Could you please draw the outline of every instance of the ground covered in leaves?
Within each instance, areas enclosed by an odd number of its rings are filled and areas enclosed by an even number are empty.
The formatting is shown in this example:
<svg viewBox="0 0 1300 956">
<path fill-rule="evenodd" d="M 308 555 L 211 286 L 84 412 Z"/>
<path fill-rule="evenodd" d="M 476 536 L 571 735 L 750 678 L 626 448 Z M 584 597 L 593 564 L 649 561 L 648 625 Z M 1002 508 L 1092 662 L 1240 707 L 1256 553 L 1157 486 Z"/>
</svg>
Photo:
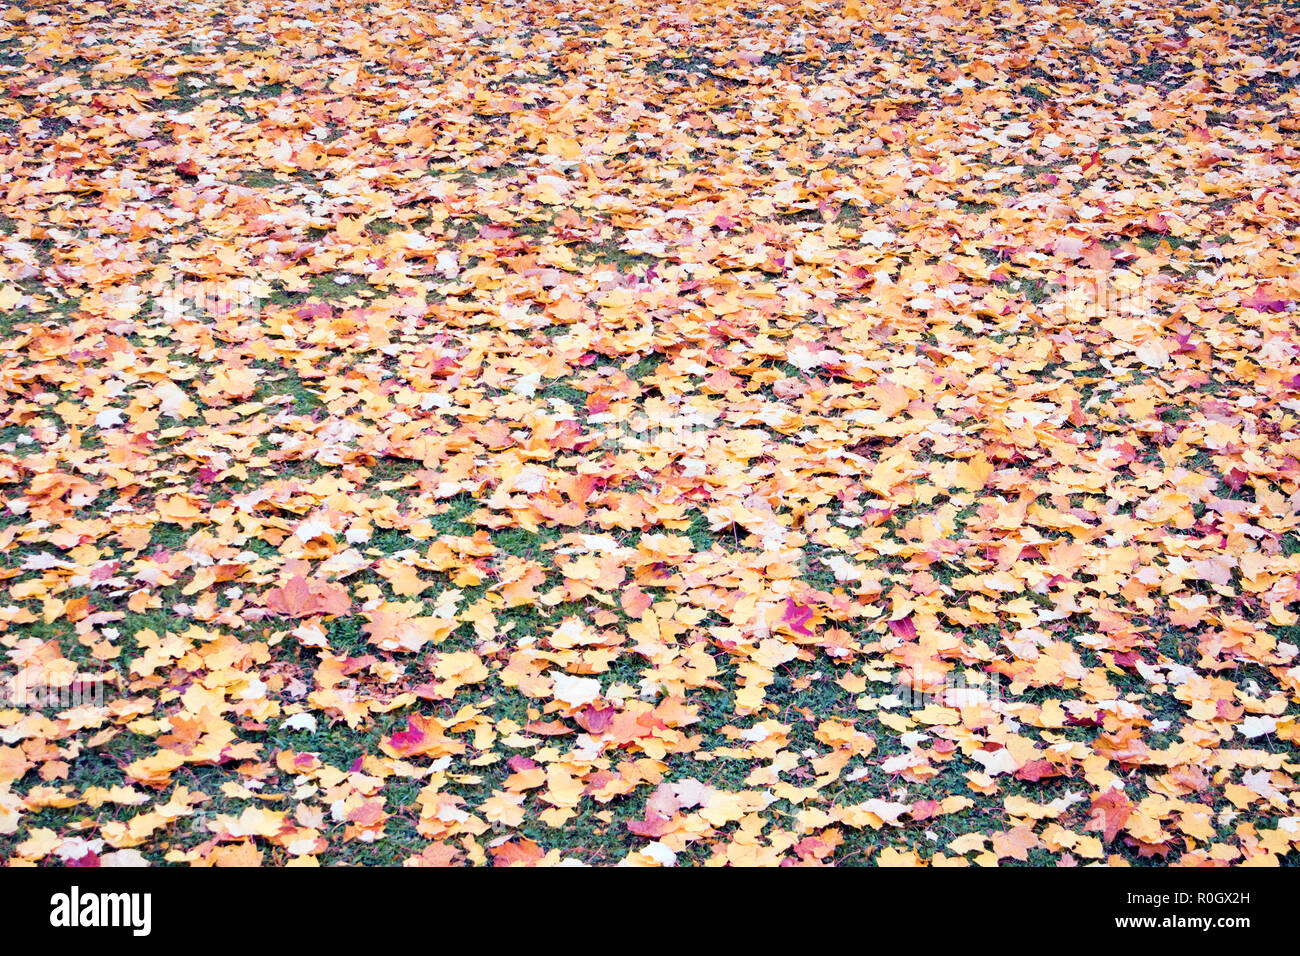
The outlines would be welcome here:
<svg viewBox="0 0 1300 956">
<path fill-rule="evenodd" d="M 1284 3 L 662 2 L 28 2 L 0 13 L 0 780 L 0 852 L 10 864 L 617 863 L 640 864 L 1295 864 L 1300 554 L 1299 15 Z"/>
</svg>

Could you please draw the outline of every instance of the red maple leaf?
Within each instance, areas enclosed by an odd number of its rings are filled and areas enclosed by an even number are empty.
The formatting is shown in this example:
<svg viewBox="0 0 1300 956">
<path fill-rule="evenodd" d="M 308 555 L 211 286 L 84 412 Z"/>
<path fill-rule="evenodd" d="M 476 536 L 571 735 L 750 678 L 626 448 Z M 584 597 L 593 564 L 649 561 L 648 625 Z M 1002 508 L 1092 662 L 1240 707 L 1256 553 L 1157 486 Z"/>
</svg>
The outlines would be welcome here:
<svg viewBox="0 0 1300 956">
<path fill-rule="evenodd" d="M 614 707 L 596 708 L 589 706 L 576 715 L 574 719 L 585 730 L 592 734 L 600 734 L 605 732 L 611 725 L 616 712 Z"/>
<path fill-rule="evenodd" d="M 805 626 L 812 618 L 814 612 L 812 607 L 798 604 L 791 598 L 787 598 L 782 616 L 782 621 L 789 625 L 791 630 L 795 633 L 807 636 L 812 636 L 813 632 Z"/>
<path fill-rule="evenodd" d="M 1022 781 L 1036 782 L 1049 778 L 1062 776 L 1063 772 L 1059 767 L 1044 759 L 1030 760 L 1018 769 L 1013 776 Z"/>
<path fill-rule="evenodd" d="M 513 864 L 530 865 L 535 864 L 544 858 L 545 854 L 541 847 L 534 841 L 526 839 L 520 839 L 503 844 L 491 850 L 493 857 L 494 866 L 509 866 Z"/>
<path fill-rule="evenodd" d="M 1102 830 L 1105 844 L 1112 842 L 1120 829 L 1124 826 L 1134 808 L 1134 804 L 1123 792 L 1116 790 L 1109 790 L 1105 793 L 1094 797 L 1091 804 L 1092 817 L 1084 829 L 1093 830 Z"/>
<path fill-rule="evenodd" d="M 1266 286 L 1261 286 L 1248 298 L 1244 300 L 1241 304 L 1258 312 L 1281 312 L 1286 311 L 1290 301 L 1280 297 Z"/>
<path fill-rule="evenodd" d="M 669 817 L 648 808 L 645 820 L 629 820 L 626 825 L 630 831 L 640 836 L 656 839 L 665 834 L 671 821 Z"/>
<path fill-rule="evenodd" d="M 351 604 L 347 590 L 340 584 L 298 576 L 291 577 L 283 586 L 270 589 L 266 594 L 265 603 L 267 608 L 276 613 L 298 618 L 323 614 L 334 615 L 345 614 L 350 610 Z"/>
<path fill-rule="evenodd" d="M 889 621 L 888 626 L 895 636 L 905 639 L 912 639 L 917 637 L 917 632 L 912 618 L 910 615 L 906 617 Z"/>
</svg>

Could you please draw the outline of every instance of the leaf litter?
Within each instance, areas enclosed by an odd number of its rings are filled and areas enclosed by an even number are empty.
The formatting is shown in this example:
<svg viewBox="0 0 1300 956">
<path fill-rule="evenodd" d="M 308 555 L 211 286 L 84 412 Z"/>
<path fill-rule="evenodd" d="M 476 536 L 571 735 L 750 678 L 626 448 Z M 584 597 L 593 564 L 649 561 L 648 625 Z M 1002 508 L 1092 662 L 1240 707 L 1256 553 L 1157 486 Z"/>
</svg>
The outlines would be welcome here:
<svg viewBox="0 0 1300 956">
<path fill-rule="evenodd" d="M 1152 3 L 497 3 L 267 2 L 12 4 L 0 20 L 0 645 L 0 847 L 11 864 L 141 865 L 490 864 L 1272 865 L 1295 862 L 1300 549 L 1297 117 L 1300 18 L 1289 6 Z"/>
</svg>

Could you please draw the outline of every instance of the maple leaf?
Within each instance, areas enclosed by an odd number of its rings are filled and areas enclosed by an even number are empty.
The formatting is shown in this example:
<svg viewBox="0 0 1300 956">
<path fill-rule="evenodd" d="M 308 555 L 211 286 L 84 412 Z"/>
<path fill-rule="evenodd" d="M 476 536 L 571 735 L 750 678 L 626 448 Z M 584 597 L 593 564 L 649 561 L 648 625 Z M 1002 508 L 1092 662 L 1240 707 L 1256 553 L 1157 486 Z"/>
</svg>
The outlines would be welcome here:
<svg viewBox="0 0 1300 956">
<path fill-rule="evenodd" d="M 994 833 L 991 837 L 993 852 L 998 859 L 1011 858 L 1023 862 L 1028 861 L 1028 852 L 1042 845 L 1041 841 L 1027 825 L 1007 831 Z"/>
<path fill-rule="evenodd" d="M 1084 829 L 1102 830 L 1104 843 L 1112 843 L 1120 829 L 1124 827 L 1134 809 L 1134 804 L 1123 792 L 1113 789 L 1093 797 L 1090 809 L 1092 815 Z"/>
<path fill-rule="evenodd" d="M 1242 301 L 1242 305 L 1260 312 L 1286 312 L 1292 301 L 1274 294 L 1267 286 L 1259 286 L 1252 295 Z"/>
<path fill-rule="evenodd" d="M 1014 775 L 1017 779 L 1033 782 L 1037 782 L 1047 779 L 1064 775 L 1064 773 L 1060 768 L 1048 761 L 1040 759 L 1029 761 L 1015 770 Z"/>
<path fill-rule="evenodd" d="M 668 833 L 671 825 L 671 819 L 663 814 L 653 811 L 648 811 L 645 821 L 633 819 L 626 822 L 627 829 L 636 835 L 652 839 L 657 839 Z"/>
<path fill-rule="evenodd" d="M 267 590 L 264 600 L 267 608 L 276 613 L 296 618 L 346 614 L 350 609 L 351 604 L 347 590 L 338 584 L 300 576 L 295 576 L 286 581 L 284 585 Z"/>
<path fill-rule="evenodd" d="M 588 706 L 575 715 L 575 720 L 583 729 L 592 734 L 601 734 L 608 730 L 617 711 L 612 707 L 596 708 Z"/>
<path fill-rule="evenodd" d="M 917 637 L 916 627 L 910 615 L 903 618 L 889 620 L 887 624 L 890 630 L 897 636 L 904 639 L 911 639 Z"/>
<path fill-rule="evenodd" d="M 539 863 L 545 856 L 545 851 L 534 841 L 523 837 L 500 845 L 491 850 L 495 866 L 532 865 Z"/>
<path fill-rule="evenodd" d="M 814 611 L 812 607 L 801 605 L 791 598 L 787 598 L 783 608 L 781 619 L 794 633 L 811 637 L 813 633 L 806 625 L 813 619 Z"/>
<path fill-rule="evenodd" d="M 416 715 L 410 718 L 405 729 L 392 734 L 380 740 L 380 749 L 391 756 L 407 759 L 419 756 L 440 757 L 462 753 L 465 748 L 464 743 L 445 736 L 443 723 L 436 718 Z"/>
</svg>

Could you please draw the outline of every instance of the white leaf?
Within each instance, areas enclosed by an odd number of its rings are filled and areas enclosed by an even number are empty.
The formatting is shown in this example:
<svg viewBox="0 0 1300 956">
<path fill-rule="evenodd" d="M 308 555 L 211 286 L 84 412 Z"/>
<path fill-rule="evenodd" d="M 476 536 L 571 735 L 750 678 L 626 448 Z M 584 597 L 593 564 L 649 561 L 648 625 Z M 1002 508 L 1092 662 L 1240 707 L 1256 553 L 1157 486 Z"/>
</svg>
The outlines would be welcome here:
<svg viewBox="0 0 1300 956">
<path fill-rule="evenodd" d="M 580 678 L 565 674 L 559 674 L 554 678 L 552 695 L 555 699 L 572 707 L 578 707 L 594 702 L 601 694 L 601 685 L 599 680 L 590 678 Z"/>
<path fill-rule="evenodd" d="M 993 752 L 978 750 L 971 754 L 972 759 L 984 766 L 985 773 L 992 776 L 1008 773 L 1014 773 L 1019 767 L 1009 749 L 1003 748 Z"/>
<path fill-rule="evenodd" d="M 305 731 L 314 733 L 317 729 L 318 725 L 315 716 L 309 713 L 300 713 L 292 716 L 283 722 L 282 726 L 284 729 Z"/>
<path fill-rule="evenodd" d="M 1275 718 L 1270 716 L 1248 716 L 1237 726 L 1237 730 L 1248 739 L 1260 737 L 1274 732 L 1277 728 L 1277 722 Z"/>
</svg>

